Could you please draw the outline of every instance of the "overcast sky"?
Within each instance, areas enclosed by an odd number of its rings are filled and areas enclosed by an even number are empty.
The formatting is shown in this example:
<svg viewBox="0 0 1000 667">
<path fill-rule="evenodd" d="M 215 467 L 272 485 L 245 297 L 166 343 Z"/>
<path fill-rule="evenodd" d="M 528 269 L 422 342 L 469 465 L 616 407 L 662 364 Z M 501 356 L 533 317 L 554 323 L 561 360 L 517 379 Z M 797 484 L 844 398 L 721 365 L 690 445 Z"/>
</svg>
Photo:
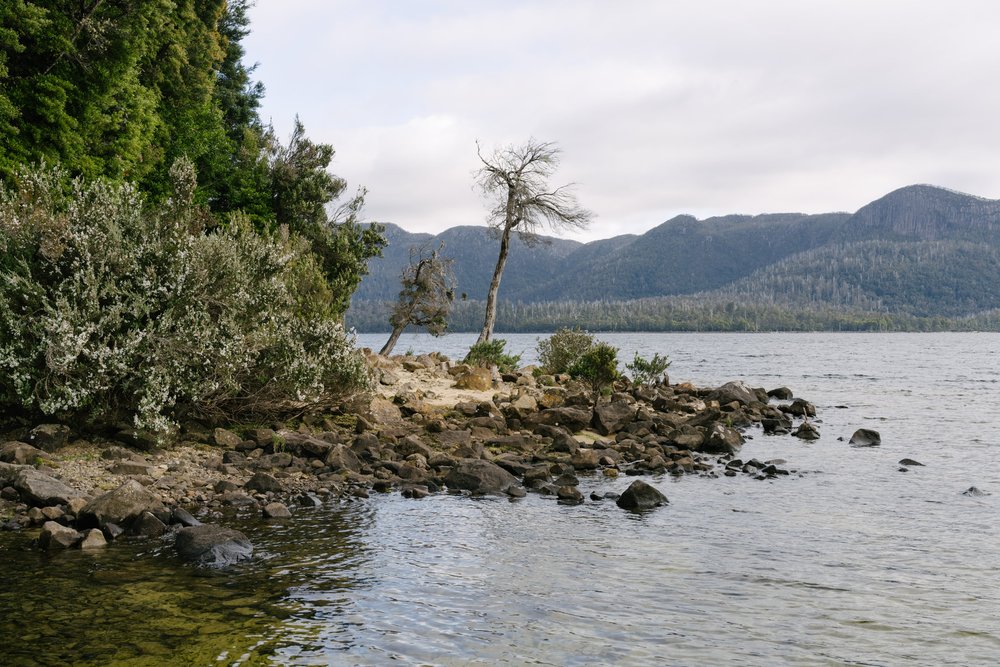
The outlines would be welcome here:
<svg viewBox="0 0 1000 667">
<path fill-rule="evenodd" d="M 486 149 L 534 138 L 558 143 L 564 153 L 552 185 L 575 181 L 580 202 L 597 215 L 588 231 L 572 237 L 585 240 L 642 232 L 678 214 L 852 211 L 897 187 L 925 182 L 991 198 L 1000 196 L 1000 1 L 981 0 L 257 0 L 246 48 L 267 90 L 262 112 L 286 138 L 297 112 L 311 137 L 335 146 L 333 172 L 369 190 L 366 218 L 433 233 L 458 224 L 485 224 L 485 205 L 472 186 L 478 139 Z"/>
</svg>

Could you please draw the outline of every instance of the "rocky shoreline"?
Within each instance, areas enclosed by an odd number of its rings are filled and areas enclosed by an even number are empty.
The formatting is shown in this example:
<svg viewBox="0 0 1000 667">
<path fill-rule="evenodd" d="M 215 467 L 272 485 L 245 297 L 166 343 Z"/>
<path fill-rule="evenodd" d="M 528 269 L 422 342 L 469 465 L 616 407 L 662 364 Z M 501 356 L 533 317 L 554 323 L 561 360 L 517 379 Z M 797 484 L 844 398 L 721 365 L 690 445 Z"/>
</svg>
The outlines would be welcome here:
<svg viewBox="0 0 1000 667">
<path fill-rule="evenodd" d="M 185 424 L 173 444 L 161 446 L 154 438 L 127 428 L 99 437 L 62 424 L 11 425 L 0 432 L 0 528 L 38 530 L 38 545 L 45 549 L 100 548 L 122 536 L 169 539 L 172 534 L 181 557 L 202 564 L 226 565 L 251 556 L 252 539 L 218 524 L 230 513 L 256 513 L 277 521 L 292 516 L 298 508 L 366 498 L 371 494 L 396 492 L 413 499 L 443 492 L 518 498 L 534 492 L 568 504 L 613 500 L 627 510 L 645 510 L 668 502 L 654 487 L 636 480 L 622 496 L 582 496 L 578 475 L 659 475 L 748 476 L 770 479 L 789 474 L 783 462 L 739 459 L 745 429 L 760 423 L 764 434 L 816 439 L 815 407 L 782 387 L 767 392 L 735 381 L 716 388 L 664 384 L 636 387 L 623 380 L 595 403 L 589 389 L 565 376 L 545 376 L 531 366 L 509 374 L 458 364 L 440 355 L 383 357 L 368 353 L 378 386 L 375 395 L 346 404 L 338 413 L 305 417 L 299 422 L 220 429 L 196 423 Z"/>
</svg>

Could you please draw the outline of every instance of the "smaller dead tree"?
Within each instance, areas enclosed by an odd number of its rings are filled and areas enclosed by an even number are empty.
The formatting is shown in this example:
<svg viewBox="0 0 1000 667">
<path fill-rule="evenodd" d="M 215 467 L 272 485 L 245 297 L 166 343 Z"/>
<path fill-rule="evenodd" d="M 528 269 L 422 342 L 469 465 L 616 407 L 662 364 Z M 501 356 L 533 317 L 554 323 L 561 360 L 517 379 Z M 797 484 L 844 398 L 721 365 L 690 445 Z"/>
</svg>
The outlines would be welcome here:
<svg viewBox="0 0 1000 667">
<path fill-rule="evenodd" d="M 406 327 L 410 325 L 423 327 L 434 336 L 443 335 L 447 329 L 447 320 L 455 294 L 455 282 L 451 267 L 453 260 L 439 256 L 445 245 L 441 244 L 437 249 L 427 254 L 426 248 L 411 249 L 409 265 L 404 268 L 401 277 L 402 289 L 389 319 L 393 328 L 389 339 L 380 351 L 380 355 L 389 355 Z"/>
</svg>

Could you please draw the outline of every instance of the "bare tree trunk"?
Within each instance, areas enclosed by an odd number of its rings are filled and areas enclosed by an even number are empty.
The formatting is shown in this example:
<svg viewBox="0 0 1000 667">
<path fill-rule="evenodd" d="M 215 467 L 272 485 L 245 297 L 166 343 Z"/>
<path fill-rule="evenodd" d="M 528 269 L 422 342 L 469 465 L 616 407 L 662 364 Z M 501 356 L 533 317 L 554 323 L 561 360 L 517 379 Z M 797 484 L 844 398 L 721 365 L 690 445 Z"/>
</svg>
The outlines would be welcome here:
<svg viewBox="0 0 1000 667">
<path fill-rule="evenodd" d="M 476 344 L 490 341 L 496 321 L 497 295 L 508 254 L 511 230 L 510 226 L 505 228 L 501 238 L 499 256 L 489 289 L 487 297 L 485 319 L 483 327 Z"/>
<path fill-rule="evenodd" d="M 382 356 L 388 356 L 391 352 L 406 327 L 406 323 L 395 326 L 389 338 L 379 353 Z"/>
</svg>

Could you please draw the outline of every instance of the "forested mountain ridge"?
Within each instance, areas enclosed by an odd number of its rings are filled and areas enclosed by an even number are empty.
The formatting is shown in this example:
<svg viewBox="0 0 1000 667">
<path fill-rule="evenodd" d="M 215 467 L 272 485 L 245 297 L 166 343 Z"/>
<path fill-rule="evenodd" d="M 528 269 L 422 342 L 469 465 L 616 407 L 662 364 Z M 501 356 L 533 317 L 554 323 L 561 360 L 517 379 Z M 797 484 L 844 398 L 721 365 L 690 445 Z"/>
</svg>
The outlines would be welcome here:
<svg viewBox="0 0 1000 667">
<path fill-rule="evenodd" d="M 686 310 L 699 304 L 753 304 L 792 311 L 822 307 L 845 312 L 923 318 L 961 318 L 1000 308 L 1000 202 L 926 185 L 900 188 L 864 206 L 855 213 L 734 215 L 698 220 L 690 216 L 677 216 L 640 235 L 626 235 L 584 244 L 556 239 L 528 248 L 516 243 L 500 291 L 501 299 L 514 303 L 618 302 L 639 299 L 664 299 L 682 299 Z M 398 276 L 411 244 L 446 242 L 444 254 L 453 258 L 459 292 L 473 299 L 482 299 L 496 258 L 496 242 L 483 227 L 452 228 L 437 236 L 410 234 L 390 225 L 390 244 L 383 259 L 371 261 L 371 272 L 355 295 L 354 325 L 373 329 L 373 302 L 393 300 L 398 289 Z M 665 314 L 662 329 L 673 328 Z"/>
</svg>

